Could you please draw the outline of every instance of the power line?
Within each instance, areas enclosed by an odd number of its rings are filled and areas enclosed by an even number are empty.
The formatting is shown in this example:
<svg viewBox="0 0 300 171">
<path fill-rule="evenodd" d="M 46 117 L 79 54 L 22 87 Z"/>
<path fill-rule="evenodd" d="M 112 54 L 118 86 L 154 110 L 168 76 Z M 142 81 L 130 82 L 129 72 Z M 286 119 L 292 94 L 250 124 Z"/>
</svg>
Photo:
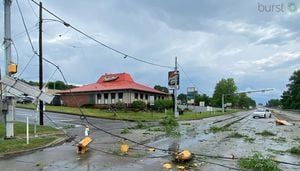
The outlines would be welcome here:
<svg viewBox="0 0 300 171">
<path fill-rule="evenodd" d="M 32 41 L 30 37 L 29 32 L 27 28 L 23 14 L 19 4 L 18 0 L 16 0 L 17 5 L 18 9 L 19 12 L 22 20 L 22 23 L 25 29 L 27 37 L 29 41 L 32 51 L 36 54 L 37 54 L 37 53 L 33 45 Z"/>
<path fill-rule="evenodd" d="M 180 68 L 188 80 L 193 86 L 197 88 L 197 92 L 198 91 L 203 94 L 206 94 L 204 93 L 200 90 L 199 89 L 197 85 L 196 87 L 196 85 L 185 71 L 182 66 L 178 63 L 179 68 Z"/>
<path fill-rule="evenodd" d="M 123 56 L 124 59 L 129 58 L 130 58 L 137 61 L 151 65 L 160 67 L 165 68 L 171 68 L 173 69 L 175 67 L 171 66 L 163 65 L 147 61 L 137 57 L 135 57 L 119 50 L 112 47 L 100 41 L 86 33 L 77 28 L 64 20 L 60 17 L 55 14 L 46 8 L 44 7 L 42 7 L 43 9 L 44 10 L 57 19 L 59 20 L 55 20 L 51 19 L 54 21 L 59 21 L 57 22 L 61 23 L 67 27 L 69 27 L 95 42 L 108 49 Z M 36 5 L 39 5 L 36 1 L 32 0 Z"/>
</svg>

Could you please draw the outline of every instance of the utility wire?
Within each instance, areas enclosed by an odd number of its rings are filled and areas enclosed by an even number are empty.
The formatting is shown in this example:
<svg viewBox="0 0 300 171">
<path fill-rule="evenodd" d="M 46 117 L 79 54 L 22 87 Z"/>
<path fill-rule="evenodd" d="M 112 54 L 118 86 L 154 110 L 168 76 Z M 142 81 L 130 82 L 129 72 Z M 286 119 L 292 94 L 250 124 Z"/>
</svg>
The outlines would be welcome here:
<svg viewBox="0 0 300 171">
<path fill-rule="evenodd" d="M 38 53 L 36 52 L 31 39 L 29 33 L 28 29 L 27 28 L 23 14 L 19 4 L 18 0 L 16 0 L 17 5 L 18 9 L 19 12 L 22 20 L 23 25 L 25 29 L 27 37 L 29 41 L 32 51 L 36 54 Z"/>
<path fill-rule="evenodd" d="M 92 40 L 102 46 L 106 48 L 123 56 L 125 58 L 123 59 L 130 58 L 137 61 L 151 65 L 160 67 L 165 68 L 171 68 L 173 69 L 175 67 L 171 66 L 163 65 L 147 61 L 137 57 L 135 57 L 119 50 L 112 47 L 100 41 L 86 33 L 82 31 L 76 27 L 67 22 L 60 17 L 55 14 L 46 8 L 44 7 L 42 7 L 44 10 L 54 17 L 60 21 L 57 22 L 59 22 L 66 26 L 67 27 L 69 27 L 83 35 L 88 38 Z M 30 1 L 34 2 L 37 5 L 39 5 L 36 1 L 32 0 Z"/>
<path fill-rule="evenodd" d="M 179 68 L 180 68 L 188 80 L 193 86 L 197 88 L 197 92 L 198 91 L 203 94 L 206 94 L 204 93 L 200 90 L 199 89 L 197 85 L 196 87 L 196 85 L 185 71 L 182 66 L 178 63 Z"/>
<path fill-rule="evenodd" d="M 96 129 L 114 137 L 122 139 L 138 145 L 143 146 L 147 148 L 151 148 L 165 152 L 170 152 L 175 153 L 178 151 L 175 151 L 167 149 L 159 148 L 144 144 L 130 139 L 113 133 L 97 126 L 90 122 L 80 107 L 79 103 L 77 99 L 71 89 L 69 89 L 69 91 L 79 110 L 81 115 L 80 118 L 81 120 L 85 120 L 88 124 Z M 73 29 L 87 37 L 91 39 L 105 47 L 120 54 L 124 55 L 124 59 L 128 57 L 136 60 L 142 62 L 166 68 L 172 68 L 174 67 L 156 64 L 139 59 L 132 56 L 130 56 L 107 45 L 97 40 L 85 33 L 76 28 L 69 24 L 53 13 L 44 7 L 43 8 L 43 9 L 53 16 L 61 21 L 65 26 L 73 28 Z M 25 28 L 27 36 L 31 45 L 32 50 L 37 56 L 37 53 L 34 48 L 24 20 L 24 18 L 17 0 L 16 0 L 20 14 L 21 14 L 23 24 Z M 57 65 L 51 61 L 45 58 L 43 58 L 44 61 L 54 66 L 58 70 L 62 77 L 66 85 L 69 85 L 67 80 L 64 74 L 58 65 Z M 221 156 L 216 156 L 201 154 L 197 154 L 193 153 L 194 155 L 215 158 L 231 159 L 235 159 L 237 158 L 233 158 Z M 278 162 L 284 164 L 288 164 L 296 166 L 300 166 L 300 164 L 299 164 L 277 161 Z M 32 0 L 36 5 L 39 5 L 36 1 Z M 104 152 L 104 151 L 98 149 L 94 149 L 94 150 Z M 180 65 L 179 65 L 182 70 L 184 71 Z"/>
</svg>

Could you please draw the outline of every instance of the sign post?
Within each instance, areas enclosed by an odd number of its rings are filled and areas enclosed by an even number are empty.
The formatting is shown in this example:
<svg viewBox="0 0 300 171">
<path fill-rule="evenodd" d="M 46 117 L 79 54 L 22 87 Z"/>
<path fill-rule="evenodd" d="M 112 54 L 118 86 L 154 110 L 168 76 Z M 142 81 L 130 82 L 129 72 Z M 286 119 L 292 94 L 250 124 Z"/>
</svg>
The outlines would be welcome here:
<svg viewBox="0 0 300 171">
<path fill-rule="evenodd" d="M 175 70 L 173 71 L 169 71 L 168 74 L 168 85 L 170 89 L 173 89 L 174 101 L 174 116 L 177 117 L 178 117 L 177 102 L 177 91 L 179 88 L 179 71 L 177 69 L 177 57 L 175 57 Z"/>
</svg>

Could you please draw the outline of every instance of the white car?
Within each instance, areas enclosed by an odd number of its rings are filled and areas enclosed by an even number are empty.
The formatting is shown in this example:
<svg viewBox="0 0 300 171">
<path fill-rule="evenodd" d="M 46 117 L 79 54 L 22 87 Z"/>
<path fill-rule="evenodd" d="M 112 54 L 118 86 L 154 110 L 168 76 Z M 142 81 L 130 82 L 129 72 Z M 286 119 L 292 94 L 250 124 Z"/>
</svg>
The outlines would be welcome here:
<svg viewBox="0 0 300 171">
<path fill-rule="evenodd" d="M 258 110 L 254 111 L 253 116 L 253 118 L 266 118 L 268 116 L 270 119 L 271 117 L 271 113 L 269 109 L 256 109 Z"/>
</svg>

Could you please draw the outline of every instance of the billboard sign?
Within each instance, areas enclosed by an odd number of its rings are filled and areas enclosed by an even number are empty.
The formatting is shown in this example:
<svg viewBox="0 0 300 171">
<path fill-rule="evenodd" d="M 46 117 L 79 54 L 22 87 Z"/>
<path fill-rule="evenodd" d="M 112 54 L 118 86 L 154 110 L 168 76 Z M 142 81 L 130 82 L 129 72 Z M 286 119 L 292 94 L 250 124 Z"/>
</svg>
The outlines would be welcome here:
<svg viewBox="0 0 300 171">
<path fill-rule="evenodd" d="M 169 71 L 168 74 L 168 86 L 172 89 L 179 89 L 179 71 Z"/>
</svg>

